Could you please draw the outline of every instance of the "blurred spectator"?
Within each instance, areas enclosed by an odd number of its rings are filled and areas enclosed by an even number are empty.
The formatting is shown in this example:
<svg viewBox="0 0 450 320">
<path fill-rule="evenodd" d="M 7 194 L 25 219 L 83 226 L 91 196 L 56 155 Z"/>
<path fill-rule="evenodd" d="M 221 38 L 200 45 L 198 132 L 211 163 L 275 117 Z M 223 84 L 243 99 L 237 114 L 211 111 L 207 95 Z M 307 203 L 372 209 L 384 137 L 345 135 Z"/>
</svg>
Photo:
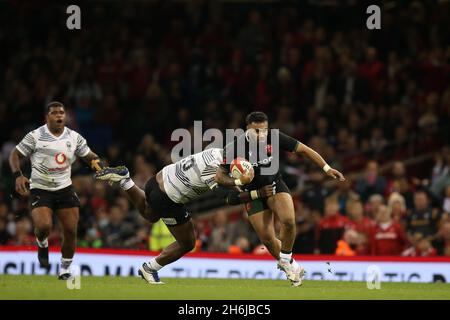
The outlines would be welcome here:
<svg viewBox="0 0 450 320">
<path fill-rule="evenodd" d="M 323 181 L 324 177 L 323 173 L 315 169 L 310 173 L 310 187 L 302 193 L 302 199 L 305 205 L 306 206 L 316 212 L 322 213 L 324 210 L 324 201 L 328 193 L 328 189 L 324 186 Z"/>
<path fill-rule="evenodd" d="M 441 226 L 435 238 L 435 245 L 437 249 L 439 255 L 443 255 L 450 256 L 450 221 L 445 221 Z"/>
<path fill-rule="evenodd" d="M 436 250 L 432 245 L 429 239 L 425 238 L 419 234 L 421 236 L 416 240 L 413 242 L 416 244 L 407 249 L 403 251 L 401 255 L 403 256 L 418 257 L 432 257 L 437 255 L 437 251 Z"/>
<path fill-rule="evenodd" d="M 441 216 L 437 208 L 432 209 L 429 203 L 429 199 L 427 193 L 423 190 L 417 190 L 414 194 L 414 207 L 412 211 L 407 214 L 406 219 L 406 224 L 407 232 L 409 237 L 417 233 L 421 234 L 427 238 L 432 238 L 437 231 L 439 221 Z"/>
<path fill-rule="evenodd" d="M 360 240 L 360 238 L 358 232 L 352 229 L 349 229 L 344 232 L 343 237 L 342 239 L 337 242 L 337 247 L 335 253 L 336 255 L 343 256 L 353 256 L 357 255 L 357 248 L 359 244 Z"/>
<path fill-rule="evenodd" d="M 15 231 L 14 236 L 10 240 L 7 245 L 24 246 L 30 246 L 35 245 L 35 238 L 32 234 L 32 224 L 31 220 L 27 217 L 23 217 L 16 221 L 15 227 Z"/>
<path fill-rule="evenodd" d="M 315 235 L 316 223 L 315 218 L 310 210 L 302 206 L 299 201 L 294 201 L 295 206 L 296 218 L 296 232 L 297 232 L 293 247 L 293 252 L 300 254 L 313 254 L 315 247 Z"/>
<path fill-rule="evenodd" d="M 388 208 L 383 204 L 378 211 L 376 219 L 376 225 L 373 227 L 370 240 L 371 254 L 380 256 L 385 255 L 400 255 L 405 248 L 406 244 L 406 240 L 403 228 L 399 223 L 394 221 Z"/>
<path fill-rule="evenodd" d="M 379 209 L 385 202 L 384 198 L 381 195 L 377 194 L 373 194 L 369 199 L 365 206 L 365 209 L 369 218 L 375 220 Z"/>
<path fill-rule="evenodd" d="M 214 227 L 212 231 L 208 248 L 209 251 L 222 252 L 228 252 L 228 248 L 231 244 L 230 232 L 230 228 L 228 222 L 228 218 L 227 214 L 224 210 L 220 210 L 213 216 L 213 225 Z"/>
<path fill-rule="evenodd" d="M 11 235 L 9 233 L 7 229 L 6 222 L 6 220 L 0 218 L 0 245 L 6 245 L 9 241 L 11 239 Z"/>
<path fill-rule="evenodd" d="M 362 178 L 357 181 L 356 188 L 357 191 L 360 195 L 363 201 L 366 201 L 371 195 L 376 194 L 383 194 L 386 186 L 386 181 L 384 177 L 379 175 L 378 163 L 372 160 L 367 163 L 366 169 Z"/>
<path fill-rule="evenodd" d="M 124 222 L 125 214 L 120 207 L 116 206 L 112 206 L 109 211 L 107 220 L 106 225 L 102 226 L 100 230 L 101 230 L 104 244 L 109 247 L 114 248 L 122 248 L 127 247 L 126 244 L 127 240 L 134 236 L 135 232 L 133 227 L 130 223 Z"/>
<path fill-rule="evenodd" d="M 335 253 L 338 240 L 340 240 L 343 234 L 345 227 L 350 223 L 347 217 L 341 215 L 338 210 L 340 206 L 336 200 L 331 199 L 326 201 L 325 208 L 325 212 L 324 216 L 320 221 L 317 227 L 316 232 L 316 252 L 320 252 L 322 254 L 333 254 Z"/>
<path fill-rule="evenodd" d="M 349 178 L 344 181 L 345 182 L 340 182 L 337 186 L 337 190 L 327 197 L 327 200 L 332 199 L 336 200 L 339 204 L 339 212 L 344 215 L 347 215 L 347 204 L 350 202 L 359 200 L 359 196 L 356 192 L 351 189 L 352 185 L 352 182 L 350 178 Z"/>
<path fill-rule="evenodd" d="M 392 192 L 401 192 L 401 189 L 405 189 L 409 190 L 410 186 L 410 184 L 406 175 L 406 169 L 402 161 L 397 161 L 393 163 L 391 178 L 388 180 L 384 194 L 385 197 L 388 198 Z M 400 186 L 404 185 L 403 188 Z"/>
<path fill-rule="evenodd" d="M 406 216 L 407 212 L 406 209 L 406 205 L 404 197 L 400 194 L 396 192 L 392 192 L 388 199 L 388 208 L 392 214 L 392 218 L 396 221 L 398 222 L 403 221 L 403 220 Z"/>
<path fill-rule="evenodd" d="M 450 215 L 450 183 L 445 189 L 445 197 L 442 204 L 442 211 L 448 215 Z"/>
<path fill-rule="evenodd" d="M 358 254 L 361 255 L 370 253 L 369 246 L 369 241 L 371 234 L 372 229 L 376 223 L 373 220 L 365 216 L 364 215 L 363 205 L 360 201 L 356 200 L 355 201 L 349 202 L 347 206 L 348 213 L 347 216 L 349 219 L 348 225 L 350 229 L 352 229 L 358 232 L 359 239 L 358 246 Z"/>
</svg>

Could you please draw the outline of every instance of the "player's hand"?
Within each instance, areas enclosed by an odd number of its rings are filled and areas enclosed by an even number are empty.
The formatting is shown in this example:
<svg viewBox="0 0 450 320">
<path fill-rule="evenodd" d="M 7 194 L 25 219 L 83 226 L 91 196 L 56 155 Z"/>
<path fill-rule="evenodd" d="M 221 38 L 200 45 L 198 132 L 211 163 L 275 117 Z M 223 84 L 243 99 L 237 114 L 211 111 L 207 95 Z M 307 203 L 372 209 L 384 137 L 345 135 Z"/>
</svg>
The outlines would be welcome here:
<svg viewBox="0 0 450 320">
<path fill-rule="evenodd" d="M 258 190 L 258 195 L 260 198 L 264 198 L 269 197 L 273 195 L 274 195 L 274 185 L 267 185 L 265 186 L 264 186 L 259 189 Z"/>
<path fill-rule="evenodd" d="M 345 181 L 345 178 L 342 173 L 337 170 L 330 168 L 326 173 L 326 174 L 334 179 L 339 179 L 339 181 Z"/>
<path fill-rule="evenodd" d="M 252 169 L 248 171 L 239 178 L 242 184 L 244 185 L 248 184 L 253 180 L 254 176 L 254 170 Z"/>
<path fill-rule="evenodd" d="M 27 177 L 23 176 L 20 176 L 16 178 L 15 184 L 15 188 L 16 192 L 20 194 L 22 196 L 27 196 L 29 193 L 28 187 L 29 183 L 29 181 Z"/>
</svg>

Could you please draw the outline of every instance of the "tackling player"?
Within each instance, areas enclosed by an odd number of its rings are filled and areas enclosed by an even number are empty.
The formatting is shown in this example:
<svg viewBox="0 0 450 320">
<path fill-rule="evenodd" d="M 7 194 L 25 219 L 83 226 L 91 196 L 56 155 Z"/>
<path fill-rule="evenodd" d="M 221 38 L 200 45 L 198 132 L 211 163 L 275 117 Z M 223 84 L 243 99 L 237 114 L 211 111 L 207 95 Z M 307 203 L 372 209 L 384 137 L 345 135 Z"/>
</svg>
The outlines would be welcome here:
<svg viewBox="0 0 450 320">
<path fill-rule="evenodd" d="M 217 170 L 223 161 L 223 150 L 215 148 L 191 155 L 175 163 L 166 166 L 147 182 L 144 190 L 137 187 L 130 177 L 127 167 L 105 168 L 95 174 L 95 178 L 112 182 L 120 182 L 120 187 L 125 190 L 130 199 L 138 209 L 142 216 L 151 222 L 155 222 L 161 218 L 172 234 L 176 241 L 165 248 L 159 255 L 148 262 L 144 262 L 139 269 L 139 275 L 150 284 L 162 284 L 158 272 L 161 268 L 179 259 L 194 248 L 196 239 L 194 228 L 190 214 L 185 205 L 211 189 L 218 192 L 220 197 L 225 199 L 227 204 L 234 205 L 243 203 L 265 197 L 272 194 L 274 188 L 270 185 L 262 186 L 255 190 L 242 192 L 221 189 L 215 180 Z M 253 170 L 237 179 L 229 177 L 225 180 L 230 184 L 249 184 L 253 178 Z"/>
<path fill-rule="evenodd" d="M 66 127 L 66 108 L 61 102 L 51 102 L 46 107 L 46 124 L 28 133 L 9 155 L 9 163 L 15 179 L 15 190 L 22 196 L 30 195 L 31 213 L 34 225 L 34 231 L 38 247 L 38 257 L 41 267 L 49 268 L 48 237 L 52 227 L 52 218 L 55 211 L 62 228 L 63 235 L 61 251 L 62 255 L 58 278 L 65 281 L 71 277 L 70 268 L 76 248 L 77 227 L 79 216 L 79 199 L 73 188 L 71 178 L 71 164 L 79 157 L 94 170 L 101 170 L 100 160 L 97 155 L 91 151 L 83 137 L 76 132 Z M 31 163 L 31 180 L 24 176 L 21 170 L 20 160 L 29 156 Z"/>
<path fill-rule="evenodd" d="M 299 155 L 304 155 L 321 167 L 328 176 L 341 181 L 345 180 L 344 176 L 338 171 L 330 167 L 318 153 L 304 144 L 279 131 L 279 150 L 272 149 L 272 135 L 269 127 L 267 115 L 262 112 L 252 112 L 246 117 L 247 129 L 246 133 L 236 138 L 233 144 L 226 146 L 223 157 L 233 159 L 239 156 L 249 160 L 256 159 L 251 161 L 254 168 L 255 176 L 251 183 L 242 187 L 245 191 L 258 188 L 264 185 L 274 184 L 275 193 L 267 198 L 253 200 L 246 205 L 249 220 L 260 239 L 274 258 L 278 261 L 278 268 L 284 271 L 294 286 L 301 285 L 305 270 L 299 266 L 292 257 L 292 250 L 296 235 L 295 228 L 295 215 L 293 202 L 289 190 L 277 167 L 273 174 L 262 174 L 262 169 L 270 166 L 273 159 L 273 154 L 282 151 L 294 152 Z M 229 178 L 229 165 L 223 165 L 217 172 L 216 180 L 220 185 L 230 186 L 235 184 Z M 278 239 L 275 234 L 273 214 L 277 216 L 280 222 L 280 234 Z M 266 146 L 266 152 L 260 152 L 260 146 Z M 238 154 L 242 149 L 245 154 Z"/>
</svg>

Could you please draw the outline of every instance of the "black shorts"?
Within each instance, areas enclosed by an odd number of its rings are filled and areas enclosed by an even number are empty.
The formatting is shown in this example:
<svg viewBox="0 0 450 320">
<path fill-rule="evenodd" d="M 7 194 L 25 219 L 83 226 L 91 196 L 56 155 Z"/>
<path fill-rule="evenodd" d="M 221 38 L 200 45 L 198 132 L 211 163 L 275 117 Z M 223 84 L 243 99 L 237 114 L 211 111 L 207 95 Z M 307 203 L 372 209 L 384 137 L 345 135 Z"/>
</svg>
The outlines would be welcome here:
<svg viewBox="0 0 450 320">
<path fill-rule="evenodd" d="M 248 215 L 250 216 L 254 214 L 271 208 L 267 205 L 267 198 L 260 198 L 262 199 L 257 199 L 247 203 L 245 205 Z M 284 192 L 290 194 L 290 191 L 288 187 L 284 181 L 280 178 L 275 181 L 275 193 L 280 193 Z"/>
<path fill-rule="evenodd" d="M 49 191 L 35 188 L 30 190 L 30 203 L 32 209 L 39 207 L 48 207 L 55 211 L 55 210 L 67 208 L 80 207 L 80 202 L 78 197 L 72 185 L 67 187 L 56 191 Z"/>
<path fill-rule="evenodd" d="M 159 215 L 165 224 L 169 226 L 180 225 L 185 223 L 191 219 L 191 216 L 187 209 L 185 205 L 176 203 L 169 198 L 167 194 L 160 189 L 155 177 L 153 177 L 146 183 L 145 188 L 146 200 L 148 205 L 155 213 Z"/>
</svg>

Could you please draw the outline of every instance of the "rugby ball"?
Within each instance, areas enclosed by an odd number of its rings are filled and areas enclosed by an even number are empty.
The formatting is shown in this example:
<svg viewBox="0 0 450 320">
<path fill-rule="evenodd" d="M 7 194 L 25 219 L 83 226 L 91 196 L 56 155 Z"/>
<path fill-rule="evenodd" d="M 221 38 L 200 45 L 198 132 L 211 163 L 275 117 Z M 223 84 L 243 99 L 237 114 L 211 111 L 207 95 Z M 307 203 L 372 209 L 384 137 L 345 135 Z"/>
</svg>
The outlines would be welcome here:
<svg viewBox="0 0 450 320">
<path fill-rule="evenodd" d="M 230 165 L 230 172 L 232 176 L 236 179 L 239 179 L 243 174 L 248 172 L 253 169 L 253 167 L 250 162 L 245 159 L 246 158 L 238 157 L 233 160 Z"/>
</svg>

